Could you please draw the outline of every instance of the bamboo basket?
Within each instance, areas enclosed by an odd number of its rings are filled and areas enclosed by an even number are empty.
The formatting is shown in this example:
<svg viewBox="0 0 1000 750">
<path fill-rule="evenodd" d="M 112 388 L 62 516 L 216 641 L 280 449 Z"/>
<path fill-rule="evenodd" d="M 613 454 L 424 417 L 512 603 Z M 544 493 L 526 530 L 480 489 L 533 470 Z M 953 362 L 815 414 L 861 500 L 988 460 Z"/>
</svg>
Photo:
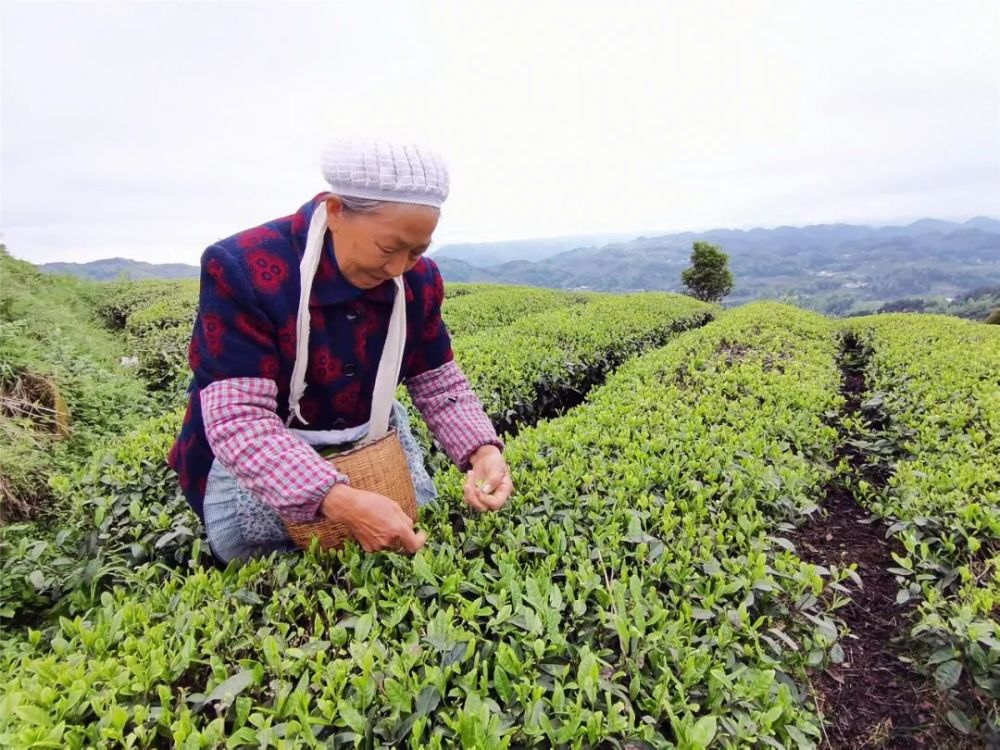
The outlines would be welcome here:
<svg viewBox="0 0 1000 750">
<path fill-rule="evenodd" d="M 381 438 L 327 458 L 336 465 L 337 471 L 348 476 L 352 487 L 381 494 L 395 501 L 412 520 L 416 521 L 418 513 L 415 490 L 406 457 L 397 434 L 394 430 Z M 298 548 L 307 549 L 314 537 L 318 537 L 322 548 L 341 548 L 345 540 L 351 538 L 345 525 L 325 519 L 306 523 L 284 522 L 289 535 Z"/>
</svg>

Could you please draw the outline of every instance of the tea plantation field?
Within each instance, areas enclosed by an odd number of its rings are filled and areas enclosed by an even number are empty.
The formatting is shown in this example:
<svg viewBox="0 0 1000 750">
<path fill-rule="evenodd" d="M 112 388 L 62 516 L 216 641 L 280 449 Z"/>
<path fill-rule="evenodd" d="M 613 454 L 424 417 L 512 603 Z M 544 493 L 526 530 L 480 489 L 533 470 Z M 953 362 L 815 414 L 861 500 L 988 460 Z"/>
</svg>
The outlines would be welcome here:
<svg viewBox="0 0 1000 750">
<path fill-rule="evenodd" d="M 197 301 L 197 284 L 140 282 L 110 284 L 88 298 L 95 329 L 140 361 L 116 373 L 139 384 L 149 402 L 118 433 L 93 435 L 85 453 L 47 468 L 51 500 L 1 529 L 0 746 L 15 748 L 372 748 L 656 748 L 985 747 L 1000 739 L 1000 327 L 935 316 L 893 314 L 839 322 L 774 302 L 726 310 L 671 294 L 599 295 L 483 285 L 450 286 L 444 310 L 459 361 L 505 440 L 516 493 L 503 511 L 480 515 L 464 506 L 460 477 L 418 423 L 442 499 L 420 515 L 430 541 L 415 557 L 364 553 L 355 546 L 215 567 L 164 459 L 183 417 L 186 347 Z M 23 379 L 29 366 L 8 353 L 2 362 Z M 0 325 L 25 329 L 8 313 Z"/>
</svg>

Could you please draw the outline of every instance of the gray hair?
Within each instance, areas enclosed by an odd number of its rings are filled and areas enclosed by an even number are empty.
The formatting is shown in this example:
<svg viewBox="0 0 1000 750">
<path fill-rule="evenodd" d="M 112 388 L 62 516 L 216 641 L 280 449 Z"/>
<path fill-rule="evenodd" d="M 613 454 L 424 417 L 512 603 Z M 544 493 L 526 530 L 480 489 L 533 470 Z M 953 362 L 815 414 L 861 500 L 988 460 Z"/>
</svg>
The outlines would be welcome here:
<svg viewBox="0 0 1000 750">
<path fill-rule="evenodd" d="M 373 214 L 378 212 L 382 207 L 392 204 L 392 201 L 388 201 L 348 196 L 337 195 L 342 205 L 345 212 L 351 214 Z M 328 196 L 333 196 L 337 194 L 329 192 Z"/>
<path fill-rule="evenodd" d="M 346 213 L 367 214 L 372 214 L 377 212 L 389 202 L 386 201 L 346 196 L 338 196 Z"/>
</svg>

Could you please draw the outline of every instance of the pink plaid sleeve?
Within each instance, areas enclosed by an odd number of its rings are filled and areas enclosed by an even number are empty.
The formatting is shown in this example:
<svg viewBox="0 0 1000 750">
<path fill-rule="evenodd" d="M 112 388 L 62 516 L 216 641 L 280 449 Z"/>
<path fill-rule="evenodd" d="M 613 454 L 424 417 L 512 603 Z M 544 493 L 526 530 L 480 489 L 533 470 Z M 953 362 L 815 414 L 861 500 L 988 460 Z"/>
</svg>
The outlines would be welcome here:
<svg viewBox="0 0 1000 750">
<path fill-rule="evenodd" d="M 348 483 L 348 477 L 338 472 L 307 443 L 287 430 L 276 412 L 277 385 L 273 380 L 265 378 L 241 377 L 214 381 L 201 391 L 200 396 L 206 436 L 213 453 L 221 462 L 254 497 L 272 506 L 285 519 L 292 522 L 315 521 L 321 502 L 336 482 Z"/>
<path fill-rule="evenodd" d="M 437 368 L 423 373 L 406 381 L 408 392 L 435 437 L 455 464 L 463 471 L 468 470 L 470 455 L 481 446 L 491 444 L 503 450 L 504 444 L 498 437 L 491 422 L 465 376 L 453 359 L 452 360 Z"/>
</svg>

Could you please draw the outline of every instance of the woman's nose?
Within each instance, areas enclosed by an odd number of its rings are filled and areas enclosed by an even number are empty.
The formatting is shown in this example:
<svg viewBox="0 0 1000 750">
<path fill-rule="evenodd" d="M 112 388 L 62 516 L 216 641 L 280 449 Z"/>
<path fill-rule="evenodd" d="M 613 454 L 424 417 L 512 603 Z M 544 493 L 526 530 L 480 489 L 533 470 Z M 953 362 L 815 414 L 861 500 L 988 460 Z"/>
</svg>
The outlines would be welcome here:
<svg viewBox="0 0 1000 750">
<path fill-rule="evenodd" d="M 394 258 L 384 267 L 385 271 L 393 277 L 401 276 L 407 270 L 407 259 L 405 256 Z"/>
</svg>

